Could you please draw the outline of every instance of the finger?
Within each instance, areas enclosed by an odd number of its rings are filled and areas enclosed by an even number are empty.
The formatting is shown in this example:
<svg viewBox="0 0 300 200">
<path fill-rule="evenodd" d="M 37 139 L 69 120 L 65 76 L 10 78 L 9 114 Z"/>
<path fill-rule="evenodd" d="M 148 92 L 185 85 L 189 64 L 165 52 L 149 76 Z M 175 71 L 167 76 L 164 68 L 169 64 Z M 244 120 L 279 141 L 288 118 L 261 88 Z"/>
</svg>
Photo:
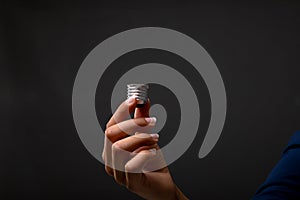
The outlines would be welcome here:
<svg viewBox="0 0 300 200">
<path fill-rule="evenodd" d="M 114 143 L 113 146 L 117 148 L 121 149 L 128 152 L 132 152 L 137 149 L 144 146 L 149 146 L 153 145 L 157 143 L 159 138 L 159 135 L 155 133 L 153 134 L 141 133 L 137 135 L 133 135 L 129 137 L 127 137 Z"/>
<path fill-rule="evenodd" d="M 143 169 L 143 173 L 151 172 L 155 171 L 160 170 L 167 167 L 167 165 L 161 150 L 158 146 L 154 147 L 156 148 L 156 153 L 155 157 L 152 158 L 151 161 L 148 162 L 144 165 Z"/>
<path fill-rule="evenodd" d="M 139 118 L 123 121 L 110 127 L 106 129 L 105 134 L 111 141 L 113 143 L 117 141 L 135 133 L 136 132 L 146 132 L 156 124 L 156 118 L 152 117 L 150 118 Z"/>
<path fill-rule="evenodd" d="M 140 183 L 142 183 L 149 186 L 149 179 L 152 185 L 150 190 L 153 190 L 153 187 L 160 187 L 161 180 L 165 178 L 165 174 L 169 174 L 168 168 L 164 164 L 164 167 L 160 167 L 163 161 L 163 158 L 160 150 L 157 147 L 153 149 L 144 150 L 139 153 L 134 157 L 126 163 L 125 167 L 126 185 L 129 190 L 136 193 L 137 192 L 141 194 L 143 193 L 145 194 L 149 193 L 149 187 L 141 187 Z M 156 171 L 158 170 L 162 173 L 151 173 L 152 171 Z M 151 166 L 151 170 L 146 170 L 147 166 Z M 157 162 L 161 162 L 160 163 L 158 167 Z M 158 177 L 161 176 L 161 178 Z"/>
<path fill-rule="evenodd" d="M 142 172 L 143 172 L 143 169 L 147 162 L 148 162 L 155 157 L 156 153 L 156 149 L 155 148 L 148 150 L 144 150 L 140 152 L 134 157 L 126 163 L 125 168 L 126 186 L 129 190 L 134 192 L 138 190 L 139 186 L 139 184 L 144 182 L 145 176 Z"/>
<path fill-rule="evenodd" d="M 156 149 L 160 148 L 158 146 L 158 144 L 153 144 L 155 145 L 147 146 L 143 146 L 136 149 L 131 153 L 134 155 L 144 150 L 149 150 L 155 148 Z"/>
<path fill-rule="evenodd" d="M 130 160 L 126 163 L 125 167 L 125 171 L 127 174 L 136 173 L 142 173 L 143 171 L 144 166 L 153 158 L 154 158 L 156 154 L 156 149 L 154 148 L 150 148 L 152 149 L 144 150 L 143 150 L 138 153 Z"/>
<path fill-rule="evenodd" d="M 150 119 L 140 118 L 138 119 L 133 119 L 119 123 L 108 128 L 105 132 L 105 140 L 103 152 L 103 159 L 105 162 L 105 168 L 106 172 L 110 175 L 114 175 L 114 172 L 112 168 L 113 164 L 112 155 L 112 143 L 113 143 L 128 136 L 127 133 L 131 133 L 136 131 L 140 131 L 147 130 L 155 125 L 156 119 L 148 118 Z"/>
<path fill-rule="evenodd" d="M 134 109 L 136 106 L 136 102 L 135 98 L 129 98 L 120 105 L 116 111 L 107 124 L 106 127 L 109 127 L 115 124 L 120 121 L 122 121 L 125 119 L 130 118 L 130 113 L 134 111 Z M 104 146 L 102 154 L 102 157 L 105 163 L 105 169 L 108 174 L 112 176 L 113 176 L 112 161 L 112 149 L 111 151 L 112 146 L 112 142 L 107 138 L 107 134 L 105 134 Z"/>
<path fill-rule="evenodd" d="M 102 159 L 104 160 L 105 164 L 105 170 L 109 176 L 114 176 L 114 172 L 112 166 L 113 166 L 112 161 L 112 142 L 106 137 L 105 136 L 104 145 L 104 146 L 102 154 Z M 132 152 L 136 154 L 144 150 L 148 150 L 154 148 L 158 148 L 157 144 L 152 144 L 154 145 L 146 146 L 142 146 L 137 148 Z M 142 135 L 138 135 L 137 137 L 142 137 Z M 140 134 L 142 134 L 141 132 Z"/>
<path fill-rule="evenodd" d="M 150 107 L 151 103 L 150 105 L 150 101 L 149 98 L 145 105 L 141 106 L 143 107 L 138 107 L 135 109 L 134 118 L 147 117 L 149 117 L 149 113 Z"/>
<path fill-rule="evenodd" d="M 114 177 L 118 184 L 125 185 L 126 183 L 125 169 L 125 165 L 132 157 L 133 156 L 129 153 L 142 146 L 151 146 L 157 143 L 158 139 L 158 134 L 150 134 L 142 133 L 138 135 L 134 135 L 123 139 L 116 142 L 112 145 L 112 161 L 114 173 Z"/>
<path fill-rule="evenodd" d="M 104 146 L 102 154 L 102 159 L 104 160 L 105 164 L 105 171 L 106 171 L 108 175 L 113 176 L 114 174 L 114 172 L 112 168 L 112 143 L 105 135 L 104 142 Z"/>
<path fill-rule="evenodd" d="M 115 112 L 108 122 L 106 126 L 107 127 L 109 127 L 118 123 L 125 120 L 130 118 L 130 112 L 131 114 L 134 110 L 136 106 L 137 102 L 135 98 L 133 97 L 131 97 L 125 101 L 121 104 L 120 105 Z"/>
<path fill-rule="evenodd" d="M 126 183 L 126 179 L 124 171 L 124 167 L 128 159 L 129 161 L 130 157 L 130 154 L 127 152 L 123 150 L 117 145 L 115 145 L 116 143 L 112 145 L 112 166 L 114 178 L 117 183 L 121 185 L 125 185 Z"/>
</svg>

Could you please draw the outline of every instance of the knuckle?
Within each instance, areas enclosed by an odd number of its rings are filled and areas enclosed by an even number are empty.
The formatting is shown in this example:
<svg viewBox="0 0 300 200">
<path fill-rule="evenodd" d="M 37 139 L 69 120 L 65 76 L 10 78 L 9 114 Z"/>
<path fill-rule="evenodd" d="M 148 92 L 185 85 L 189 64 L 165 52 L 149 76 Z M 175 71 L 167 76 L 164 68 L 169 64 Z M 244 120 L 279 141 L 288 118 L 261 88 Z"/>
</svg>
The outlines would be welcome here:
<svg viewBox="0 0 300 200">
<path fill-rule="evenodd" d="M 133 172 L 134 169 L 131 165 L 127 164 L 125 166 L 125 171 L 129 173 Z M 130 174 L 129 175 L 130 177 Z"/>
<path fill-rule="evenodd" d="M 108 135 L 110 130 L 108 129 L 110 128 L 106 128 L 105 133 L 106 137 Z"/>
<path fill-rule="evenodd" d="M 121 150 L 121 146 L 120 142 L 114 142 L 116 143 L 112 144 L 112 151 L 120 151 Z"/>
<path fill-rule="evenodd" d="M 139 166 L 129 165 L 126 164 L 125 166 L 125 170 L 127 174 L 128 178 L 128 180 L 130 180 L 133 173 L 142 173 L 142 168 L 141 170 Z"/>
<path fill-rule="evenodd" d="M 105 131 L 105 134 L 107 138 L 111 139 L 112 133 L 112 129 L 111 128 L 107 128 Z"/>
<path fill-rule="evenodd" d="M 108 175 L 113 176 L 114 174 L 113 169 L 107 166 L 105 166 L 105 170 Z"/>
<path fill-rule="evenodd" d="M 103 151 L 101 157 L 102 155 L 102 160 L 105 161 L 106 160 L 105 151 Z"/>
<path fill-rule="evenodd" d="M 120 185 L 125 185 L 126 181 L 126 179 L 118 176 L 115 176 L 115 181 Z"/>
</svg>

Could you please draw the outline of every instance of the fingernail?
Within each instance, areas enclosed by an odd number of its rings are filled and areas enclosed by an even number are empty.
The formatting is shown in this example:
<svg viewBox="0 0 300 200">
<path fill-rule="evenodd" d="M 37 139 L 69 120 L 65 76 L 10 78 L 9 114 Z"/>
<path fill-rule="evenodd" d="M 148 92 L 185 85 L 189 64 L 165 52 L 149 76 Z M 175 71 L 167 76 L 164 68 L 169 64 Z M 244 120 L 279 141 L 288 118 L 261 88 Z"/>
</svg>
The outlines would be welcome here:
<svg viewBox="0 0 300 200">
<path fill-rule="evenodd" d="M 150 134 L 151 137 L 155 139 L 158 139 L 159 138 L 159 134 L 155 133 L 154 134 Z"/>
<path fill-rule="evenodd" d="M 157 120 L 155 117 L 151 117 L 149 118 L 145 118 L 145 119 L 148 123 L 150 125 L 155 125 Z"/>
<path fill-rule="evenodd" d="M 127 104 L 131 104 L 135 101 L 135 97 L 131 97 L 127 99 L 126 102 Z"/>
<path fill-rule="evenodd" d="M 149 152 L 155 155 L 156 154 L 156 150 L 157 149 L 153 148 L 149 150 Z"/>
</svg>

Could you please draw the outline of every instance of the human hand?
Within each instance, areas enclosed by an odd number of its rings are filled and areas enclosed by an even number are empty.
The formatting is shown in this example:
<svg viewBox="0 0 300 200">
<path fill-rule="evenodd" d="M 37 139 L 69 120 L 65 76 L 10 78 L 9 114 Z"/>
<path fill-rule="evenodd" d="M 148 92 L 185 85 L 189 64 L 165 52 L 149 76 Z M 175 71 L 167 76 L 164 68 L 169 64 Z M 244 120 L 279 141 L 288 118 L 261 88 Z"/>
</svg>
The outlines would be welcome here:
<svg viewBox="0 0 300 200">
<path fill-rule="evenodd" d="M 156 119 L 152 117 L 150 119 L 149 114 L 150 102 L 148 101 L 142 108 L 136 108 L 137 103 L 135 98 L 130 98 L 121 104 L 111 118 L 107 124 L 105 134 L 105 142 L 102 156 L 105 163 L 105 169 L 108 174 L 113 176 L 117 183 L 121 185 L 126 186 L 129 190 L 146 199 L 153 199 L 157 200 L 161 199 L 165 200 L 170 199 L 187 199 L 174 183 L 157 144 L 159 138 L 159 134 L 148 134 L 149 130 L 155 126 Z M 134 119 L 130 119 L 130 113 L 134 112 Z M 154 171 L 150 169 L 156 169 Z"/>
</svg>

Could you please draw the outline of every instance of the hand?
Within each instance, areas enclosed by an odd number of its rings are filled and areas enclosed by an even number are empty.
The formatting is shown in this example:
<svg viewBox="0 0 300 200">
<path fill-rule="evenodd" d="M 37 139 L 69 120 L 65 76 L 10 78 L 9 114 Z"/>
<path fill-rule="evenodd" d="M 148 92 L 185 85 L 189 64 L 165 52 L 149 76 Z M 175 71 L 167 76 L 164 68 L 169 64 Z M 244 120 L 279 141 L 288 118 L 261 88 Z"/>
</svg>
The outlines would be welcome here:
<svg viewBox="0 0 300 200">
<path fill-rule="evenodd" d="M 149 111 L 150 105 L 149 101 L 141 108 L 136 108 L 137 103 L 135 99 L 131 98 L 121 104 L 108 122 L 105 133 L 105 142 L 102 156 L 105 163 L 105 169 L 108 174 L 114 177 L 117 183 L 121 185 L 126 186 L 129 190 L 146 199 L 153 199 L 157 200 L 161 199 L 165 200 L 170 199 L 187 199 L 174 183 L 157 144 L 159 138 L 158 134 L 151 134 L 145 133 L 148 131 L 155 125 L 156 119 L 149 117 Z M 130 119 L 130 113 L 134 112 L 134 119 Z M 150 169 L 156 169 L 154 171 Z"/>
</svg>

